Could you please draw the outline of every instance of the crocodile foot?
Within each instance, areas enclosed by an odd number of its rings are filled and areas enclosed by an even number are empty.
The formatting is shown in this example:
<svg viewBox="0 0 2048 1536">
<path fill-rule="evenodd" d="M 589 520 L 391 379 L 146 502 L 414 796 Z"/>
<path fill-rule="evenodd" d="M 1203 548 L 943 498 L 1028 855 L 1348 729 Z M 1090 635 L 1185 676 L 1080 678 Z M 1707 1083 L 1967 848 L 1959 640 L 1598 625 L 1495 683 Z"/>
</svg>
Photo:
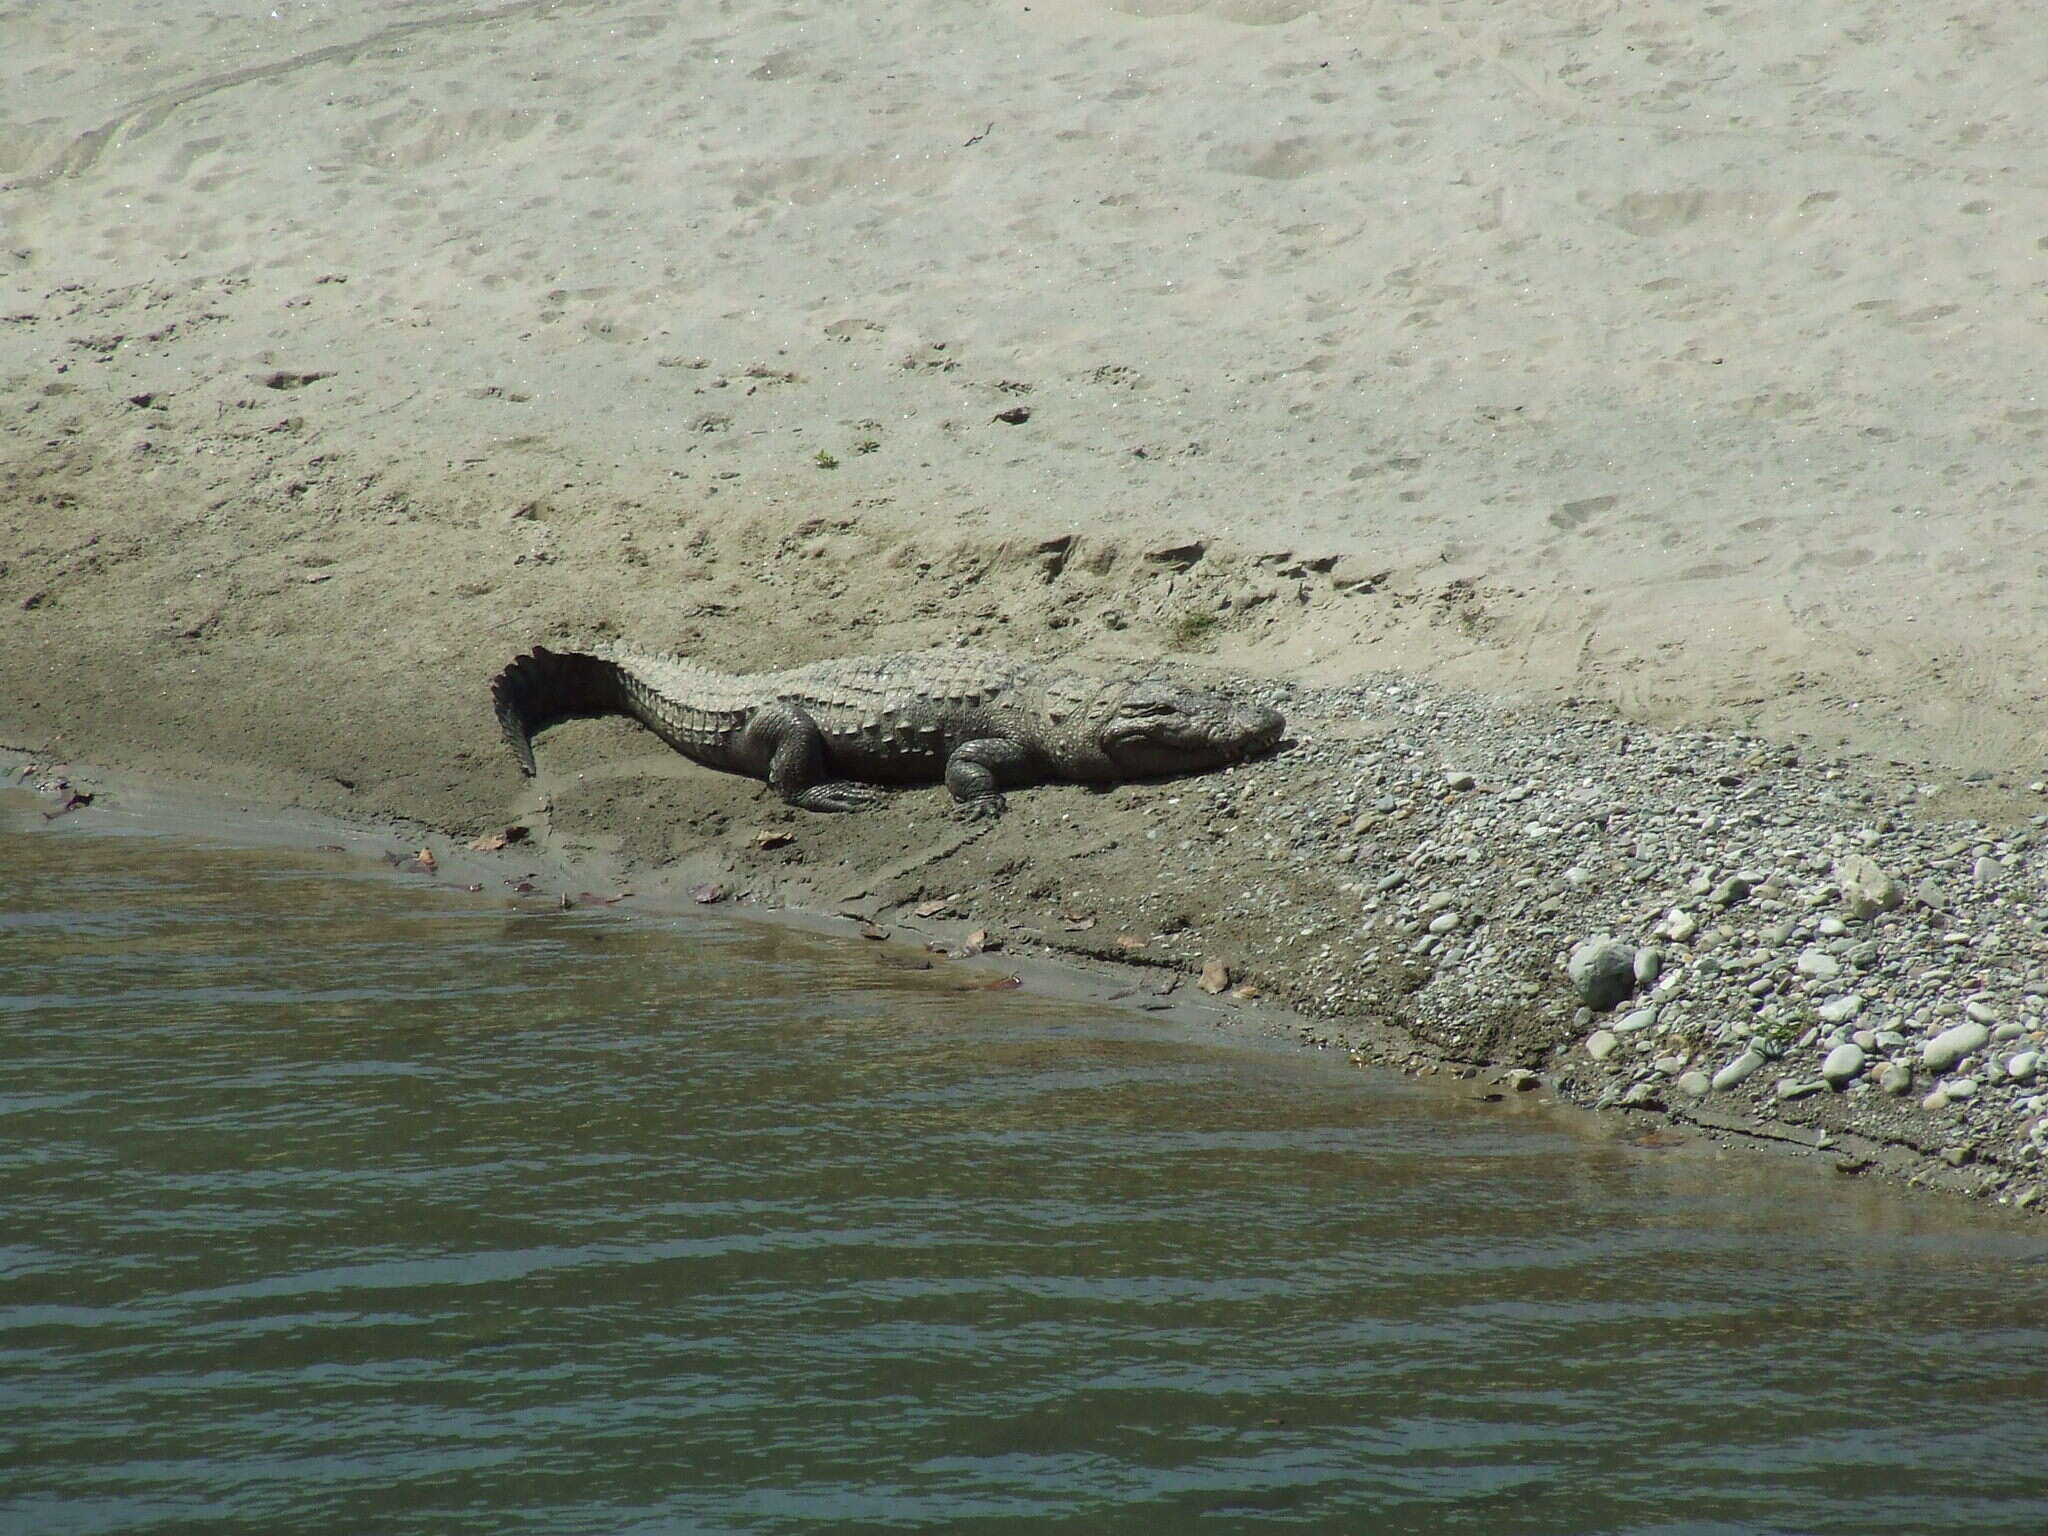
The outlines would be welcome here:
<svg viewBox="0 0 2048 1536">
<path fill-rule="evenodd" d="M 791 798 L 790 803 L 802 809 L 817 812 L 857 812 L 872 808 L 885 798 L 885 792 L 879 788 L 851 781 L 829 781 L 807 787 Z"/>
</svg>

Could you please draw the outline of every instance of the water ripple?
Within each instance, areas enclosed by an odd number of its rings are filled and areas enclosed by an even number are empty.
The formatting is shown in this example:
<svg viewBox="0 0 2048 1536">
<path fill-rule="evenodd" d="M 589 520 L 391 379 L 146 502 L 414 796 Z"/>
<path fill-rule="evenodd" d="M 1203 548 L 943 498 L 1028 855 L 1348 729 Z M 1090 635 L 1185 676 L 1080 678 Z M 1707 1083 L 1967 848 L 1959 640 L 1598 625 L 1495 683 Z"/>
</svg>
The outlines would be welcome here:
<svg viewBox="0 0 2048 1536">
<path fill-rule="evenodd" d="M 2027 1532 L 2048 1528 L 2037 1467 L 2048 1416 L 2048 1268 L 2032 1235 L 1837 1184 L 1619 1151 L 1542 1116 L 1463 1104 L 1321 1061 L 1176 1034 L 1151 1021 L 878 980 L 857 956 L 788 938 L 582 913 L 536 916 L 380 878 L 313 873 L 284 858 L 65 833 L 13 837 L 0 852 L 0 1008 L 10 1040 L 0 1164 L 10 1223 L 0 1255 L 0 1529 L 42 1532 L 617 1532 L 1010 1529 L 1181 1533 L 1192 1522 L 1428 1533 Z"/>
</svg>

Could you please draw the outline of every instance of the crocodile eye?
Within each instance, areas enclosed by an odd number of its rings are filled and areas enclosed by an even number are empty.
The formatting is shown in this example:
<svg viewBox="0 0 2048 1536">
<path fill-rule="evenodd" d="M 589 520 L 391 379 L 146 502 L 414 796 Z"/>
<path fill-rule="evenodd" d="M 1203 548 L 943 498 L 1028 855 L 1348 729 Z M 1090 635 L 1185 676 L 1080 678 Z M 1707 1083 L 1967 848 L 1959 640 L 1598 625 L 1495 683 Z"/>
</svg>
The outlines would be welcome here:
<svg viewBox="0 0 2048 1536">
<path fill-rule="evenodd" d="M 1174 692 L 1154 684 L 1136 686 L 1127 691 L 1117 703 L 1117 712 L 1120 716 L 1135 718 L 1161 718 L 1181 712 L 1180 700 Z"/>
</svg>

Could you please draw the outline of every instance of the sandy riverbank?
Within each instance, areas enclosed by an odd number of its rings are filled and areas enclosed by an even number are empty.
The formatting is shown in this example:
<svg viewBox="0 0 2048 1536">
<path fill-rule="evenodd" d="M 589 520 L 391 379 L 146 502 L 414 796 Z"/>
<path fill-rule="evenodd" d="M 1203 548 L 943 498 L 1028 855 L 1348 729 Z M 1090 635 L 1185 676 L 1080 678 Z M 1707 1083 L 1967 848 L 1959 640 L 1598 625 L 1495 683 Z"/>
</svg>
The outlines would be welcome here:
<svg viewBox="0 0 2048 1536">
<path fill-rule="evenodd" d="M 490 673 L 532 639 L 610 631 L 740 668 L 963 638 L 1103 662 L 1165 654 L 1288 685 L 1317 751 L 1386 734 L 1340 686 L 1389 675 L 1662 726 L 1703 726 L 1847 758 L 1919 826 L 1972 824 L 1900 857 L 2010 860 L 2011 886 L 1983 889 L 2022 933 L 2041 877 L 2026 791 L 2048 761 L 2048 540 L 2040 515 L 2040 149 L 2023 20 L 1983 4 L 1930 31 L 1898 4 L 1862 4 L 1819 21 L 1765 7 L 1403 6 L 895 6 L 715 18 L 615 4 L 129 6 L 0 7 L 0 742 L 355 819 L 404 818 L 463 838 L 531 811 L 483 703 Z M 781 900 L 890 902 L 916 884 L 1062 944 L 1075 881 L 1044 849 L 1212 835 L 1171 791 L 1023 796 L 1000 834 L 966 843 L 935 802 L 908 797 L 874 821 L 802 828 L 799 869 L 751 838 L 781 813 L 614 730 L 557 737 L 555 834 L 677 881 L 721 878 Z M 1210 893 L 1238 969 L 1285 993 L 1309 973 L 1285 937 L 1296 908 L 1362 924 L 1358 874 L 1271 877 L 1263 913 L 1223 839 Z M 1364 771 L 1310 752 L 1267 770 L 1298 814 L 1374 815 L 1313 774 Z M 1567 1005 L 1466 1055 L 1538 1067 L 1585 1037 Z M 1095 858 L 1100 928 L 1140 923 L 1159 862 Z M 1996 992 L 2021 1019 L 2039 963 L 2001 961 L 1954 996 Z M 1540 980 L 1563 930 L 1512 934 L 1499 904 L 1502 951 Z M 1537 749 L 1567 715 L 1509 712 L 1481 736 Z M 1398 765 L 1439 768 L 1467 754 L 1448 717 Z M 1620 804 L 1629 782 L 1599 748 L 1571 764 Z M 1811 823 L 1849 836 L 1871 819 L 1861 802 Z"/>
</svg>

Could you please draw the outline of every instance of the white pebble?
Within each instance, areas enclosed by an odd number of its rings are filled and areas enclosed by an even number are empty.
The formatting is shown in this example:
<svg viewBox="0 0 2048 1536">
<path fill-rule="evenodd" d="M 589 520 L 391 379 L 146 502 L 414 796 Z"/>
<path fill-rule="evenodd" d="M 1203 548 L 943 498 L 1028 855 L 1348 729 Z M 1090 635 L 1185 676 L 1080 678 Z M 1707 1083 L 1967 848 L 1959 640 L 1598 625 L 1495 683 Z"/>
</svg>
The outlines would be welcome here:
<svg viewBox="0 0 2048 1536">
<path fill-rule="evenodd" d="M 1857 1017 L 1864 1007 L 1864 1000 L 1859 994 L 1849 994 L 1823 1003 L 1817 1010 L 1819 1017 L 1827 1023 L 1842 1023 Z"/>
<path fill-rule="evenodd" d="M 1831 955 L 1817 948 L 1808 948 L 1802 952 L 1797 963 L 1797 969 L 1800 974 L 1820 979 L 1831 979 L 1839 975 L 1841 967 L 1839 962 Z"/>
<path fill-rule="evenodd" d="M 1585 1048 L 1588 1054 L 1598 1061 L 1604 1061 L 1613 1054 L 1619 1044 L 1619 1039 L 1611 1030 L 1601 1029 L 1590 1035 L 1585 1043 Z"/>
<path fill-rule="evenodd" d="M 1835 1047 L 1825 1059 L 1821 1071 L 1822 1078 L 1833 1088 L 1840 1089 L 1856 1078 L 1863 1071 L 1866 1059 L 1864 1050 L 1852 1042 Z"/>
<path fill-rule="evenodd" d="M 1710 1085 L 1716 1090 L 1723 1090 L 1740 1084 L 1764 1065 L 1766 1059 L 1760 1051 L 1750 1048 L 1724 1066 L 1714 1074 Z"/>
<path fill-rule="evenodd" d="M 1645 1028 L 1655 1023 L 1658 1016 L 1658 1009 L 1654 1005 L 1633 1010 L 1618 1020 L 1613 1027 L 1618 1033 L 1631 1033 Z"/>
<path fill-rule="evenodd" d="M 1922 1050 L 1922 1064 L 1933 1070 L 1944 1070 L 1963 1057 L 1983 1047 L 1989 1039 L 1989 1033 L 1982 1023 L 1974 1021 L 1953 1026 L 1941 1032 L 1925 1043 Z"/>
<path fill-rule="evenodd" d="M 2021 1082 L 2030 1081 L 2037 1071 L 2041 1052 L 2030 1050 L 2017 1053 L 2010 1058 L 2006 1064 L 2006 1073 L 2011 1079 Z"/>
</svg>

